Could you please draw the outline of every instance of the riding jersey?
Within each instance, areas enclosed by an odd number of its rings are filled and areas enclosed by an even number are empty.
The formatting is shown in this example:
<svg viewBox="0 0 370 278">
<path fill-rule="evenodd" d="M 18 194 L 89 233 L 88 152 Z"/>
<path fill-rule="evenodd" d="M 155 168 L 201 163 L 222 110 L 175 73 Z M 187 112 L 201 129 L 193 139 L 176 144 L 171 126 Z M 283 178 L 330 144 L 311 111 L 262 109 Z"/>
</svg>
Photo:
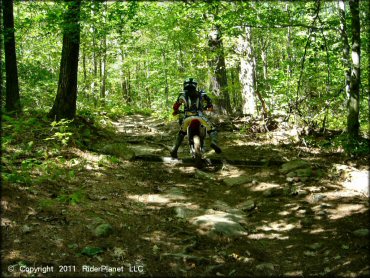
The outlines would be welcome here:
<svg viewBox="0 0 370 278">
<path fill-rule="evenodd" d="M 179 109 L 182 104 L 184 104 L 184 111 L 185 117 L 197 115 L 205 109 L 212 108 L 213 106 L 211 99 L 208 96 L 204 91 L 199 91 L 197 95 L 198 96 L 193 97 L 189 96 L 186 92 L 180 93 L 180 94 L 177 99 L 173 106 L 174 114 L 178 114 L 179 113 Z"/>
</svg>

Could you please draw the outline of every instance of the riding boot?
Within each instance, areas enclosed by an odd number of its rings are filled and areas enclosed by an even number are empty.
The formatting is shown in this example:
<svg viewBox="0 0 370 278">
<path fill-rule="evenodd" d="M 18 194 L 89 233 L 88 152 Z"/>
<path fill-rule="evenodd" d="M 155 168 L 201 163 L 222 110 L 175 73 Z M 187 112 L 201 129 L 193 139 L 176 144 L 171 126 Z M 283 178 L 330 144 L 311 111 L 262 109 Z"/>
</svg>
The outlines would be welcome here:
<svg viewBox="0 0 370 278">
<path fill-rule="evenodd" d="M 178 158 L 177 152 L 185 136 L 185 134 L 180 131 L 177 136 L 174 147 L 172 149 L 170 153 L 171 157 L 174 158 Z"/>
<path fill-rule="evenodd" d="M 215 151 L 218 154 L 222 152 L 221 148 L 217 145 L 217 131 L 211 131 L 209 134 L 209 135 L 211 139 L 211 146 Z"/>
</svg>

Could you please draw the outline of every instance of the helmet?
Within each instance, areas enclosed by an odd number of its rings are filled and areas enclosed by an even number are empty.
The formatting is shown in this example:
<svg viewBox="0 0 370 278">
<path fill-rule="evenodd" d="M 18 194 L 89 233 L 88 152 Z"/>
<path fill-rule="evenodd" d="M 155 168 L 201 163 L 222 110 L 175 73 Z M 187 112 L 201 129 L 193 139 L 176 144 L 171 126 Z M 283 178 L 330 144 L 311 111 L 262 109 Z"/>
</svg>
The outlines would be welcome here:
<svg viewBox="0 0 370 278">
<path fill-rule="evenodd" d="M 196 80 L 192 78 L 189 78 L 184 81 L 184 90 L 188 90 L 195 91 L 197 87 L 197 83 L 198 84 Z"/>
</svg>

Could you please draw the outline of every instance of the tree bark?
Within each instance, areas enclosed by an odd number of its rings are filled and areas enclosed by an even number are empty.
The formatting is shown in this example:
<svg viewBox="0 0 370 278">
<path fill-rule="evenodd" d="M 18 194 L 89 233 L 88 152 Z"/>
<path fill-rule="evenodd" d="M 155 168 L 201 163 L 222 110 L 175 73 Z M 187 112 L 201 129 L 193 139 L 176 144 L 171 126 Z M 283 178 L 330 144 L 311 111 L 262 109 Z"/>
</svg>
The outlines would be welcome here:
<svg viewBox="0 0 370 278">
<path fill-rule="evenodd" d="M 367 83 L 367 87 L 368 105 L 368 121 L 370 124 L 370 38 L 368 38 L 367 43 L 367 48 L 368 66 L 367 71 L 368 75 L 367 78 L 368 78 Z M 370 2 L 368 2 L 367 17 L 366 15 L 367 20 L 367 24 L 368 28 L 367 29 L 369 35 L 370 33 Z M 370 127 L 368 131 L 369 133 L 370 131 Z"/>
<path fill-rule="evenodd" d="M 106 103 L 105 102 L 106 92 L 106 88 L 107 70 L 106 68 L 107 64 L 107 46 L 106 35 L 104 35 L 103 42 L 102 41 L 103 46 L 103 50 L 101 63 L 100 65 L 101 77 L 100 75 L 101 81 L 100 96 L 102 104 Z"/>
<path fill-rule="evenodd" d="M 350 137 L 355 138 L 359 136 L 359 130 L 360 126 L 359 121 L 360 94 L 360 84 L 361 80 L 360 61 L 361 54 L 360 43 L 360 28 L 359 5 L 359 0 L 351 0 L 349 1 L 352 18 L 351 26 L 352 28 L 352 68 L 350 84 L 350 89 L 348 105 L 347 128 Z"/>
<path fill-rule="evenodd" d="M 339 6 L 340 22 L 340 30 L 343 47 L 342 58 L 343 56 L 343 63 L 345 70 L 344 74 L 345 80 L 345 88 L 346 96 L 349 97 L 350 89 L 351 72 L 350 57 L 349 53 L 350 51 L 350 47 L 348 39 L 347 29 L 346 22 L 345 3 L 344 0 L 339 0 L 338 2 Z"/>
<path fill-rule="evenodd" d="M 169 103 L 169 91 L 168 78 L 167 61 L 166 53 L 164 49 L 162 51 L 163 64 L 164 66 L 165 84 L 165 105 L 166 109 L 168 109 Z"/>
<path fill-rule="evenodd" d="M 251 31 L 250 27 L 245 27 L 244 34 L 239 37 L 238 47 L 238 51 L 241 56 L 240 61 L 240 68 L 239 79 L 242 89 L 242 110 L 243 114 L 253 115 L 256 113 L 255 94 L 255 74 L 254 76 L 255 66 L 253 57 L 253 53 L 251 41 Z"/>
<path fill-rule="evenodd" d="M 63 42 L 61 62 L 57 94 L 52 108 L 49 113 L 49 117 L 54 118 L 58 121 L 62 119 L 74 119 L 76 112 L 77 90 L 78 60 L 79 56 L 80 34 L 79 16 L 80 12 L 81 0 L 66 0 L 68 7 L 64 17 L 63 34 Z"/>
<path fill-rule="evenodd" d="M 5 52 L 5 60 L 6 82 L 6 100 L 5 107 L 6 111 L 11 112 L 21 112 L 22 109 L 20 99 L 18 77 L 18 72 L 16 54 L 15 40 L 14 27 L 14 19 L 13 8 L 14 4 L 13 0 L 5 0 L 3 3 L 4 44 Z"/>
<path fill-rule="evenodd" d="M 227 81 L 226 66 L 223 47 L 221 29 L 219 25 L 215 25 L 213 30 L 209 37 L 208 43 L 213 56 L 210 62 L 210 66 L 213 71 L 211 79 L 211 89 L 213 93 L 216 97 L 216 104 L 220 109 L 223 114 L 231 113 L 230 97 L 228 91 L 227 87 L 228 87 Z"/>
<path fill-rule="evenodd" d="M 100 99 L 102 104 L 105 105 L 106 91 L 107 70 L 107 34 L 105 33 L 104 32 L 103 37 L 101 42 L 102 50 L 102 55 L 100 67 L 100 73 L 101 71 L 100 80 L 101 84 L 100 89 Z M 108 2 L 104 1 L 103 8 L 103 20 L 105 26 L 107 23 L 107 3 Z"/>
<path fill-rule="evenodd" d="M 3 10 L 2 5 L 3 7 L 2 0 L 0 0 L 0 111 L 1 111 L 2 111 L 3 97 L 3 59 L 2 61 L 3 53 L 3 35 L 2 37 L 3 31 Z M 2 113 L 0 112 L 0 118 L 0 122 L 2 122 L 2 116 L 1 118 Z"/>
</svg>

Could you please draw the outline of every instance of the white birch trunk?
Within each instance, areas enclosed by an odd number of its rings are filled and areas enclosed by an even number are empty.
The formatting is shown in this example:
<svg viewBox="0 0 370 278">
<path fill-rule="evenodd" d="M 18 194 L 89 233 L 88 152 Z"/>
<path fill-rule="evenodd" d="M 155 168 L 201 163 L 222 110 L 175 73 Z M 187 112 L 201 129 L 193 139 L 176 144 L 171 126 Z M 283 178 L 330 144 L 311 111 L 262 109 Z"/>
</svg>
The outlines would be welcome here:
<svg viewBox="0 0 370 278">
<path fill-rule="evenodd" d="M 238 51 L 240 55 L 240 67 L 239 80 L 241 85 L 242 91 L 242 110 L 243 114 L 247 114 L 254 115 L 256 111 L 255 98 L 255 81 L 254 70 L 253 51 L 251 41 L 251 27 L 245 27 L 245 33 L 239 37 L 238 44 Z"/>
</svg>

